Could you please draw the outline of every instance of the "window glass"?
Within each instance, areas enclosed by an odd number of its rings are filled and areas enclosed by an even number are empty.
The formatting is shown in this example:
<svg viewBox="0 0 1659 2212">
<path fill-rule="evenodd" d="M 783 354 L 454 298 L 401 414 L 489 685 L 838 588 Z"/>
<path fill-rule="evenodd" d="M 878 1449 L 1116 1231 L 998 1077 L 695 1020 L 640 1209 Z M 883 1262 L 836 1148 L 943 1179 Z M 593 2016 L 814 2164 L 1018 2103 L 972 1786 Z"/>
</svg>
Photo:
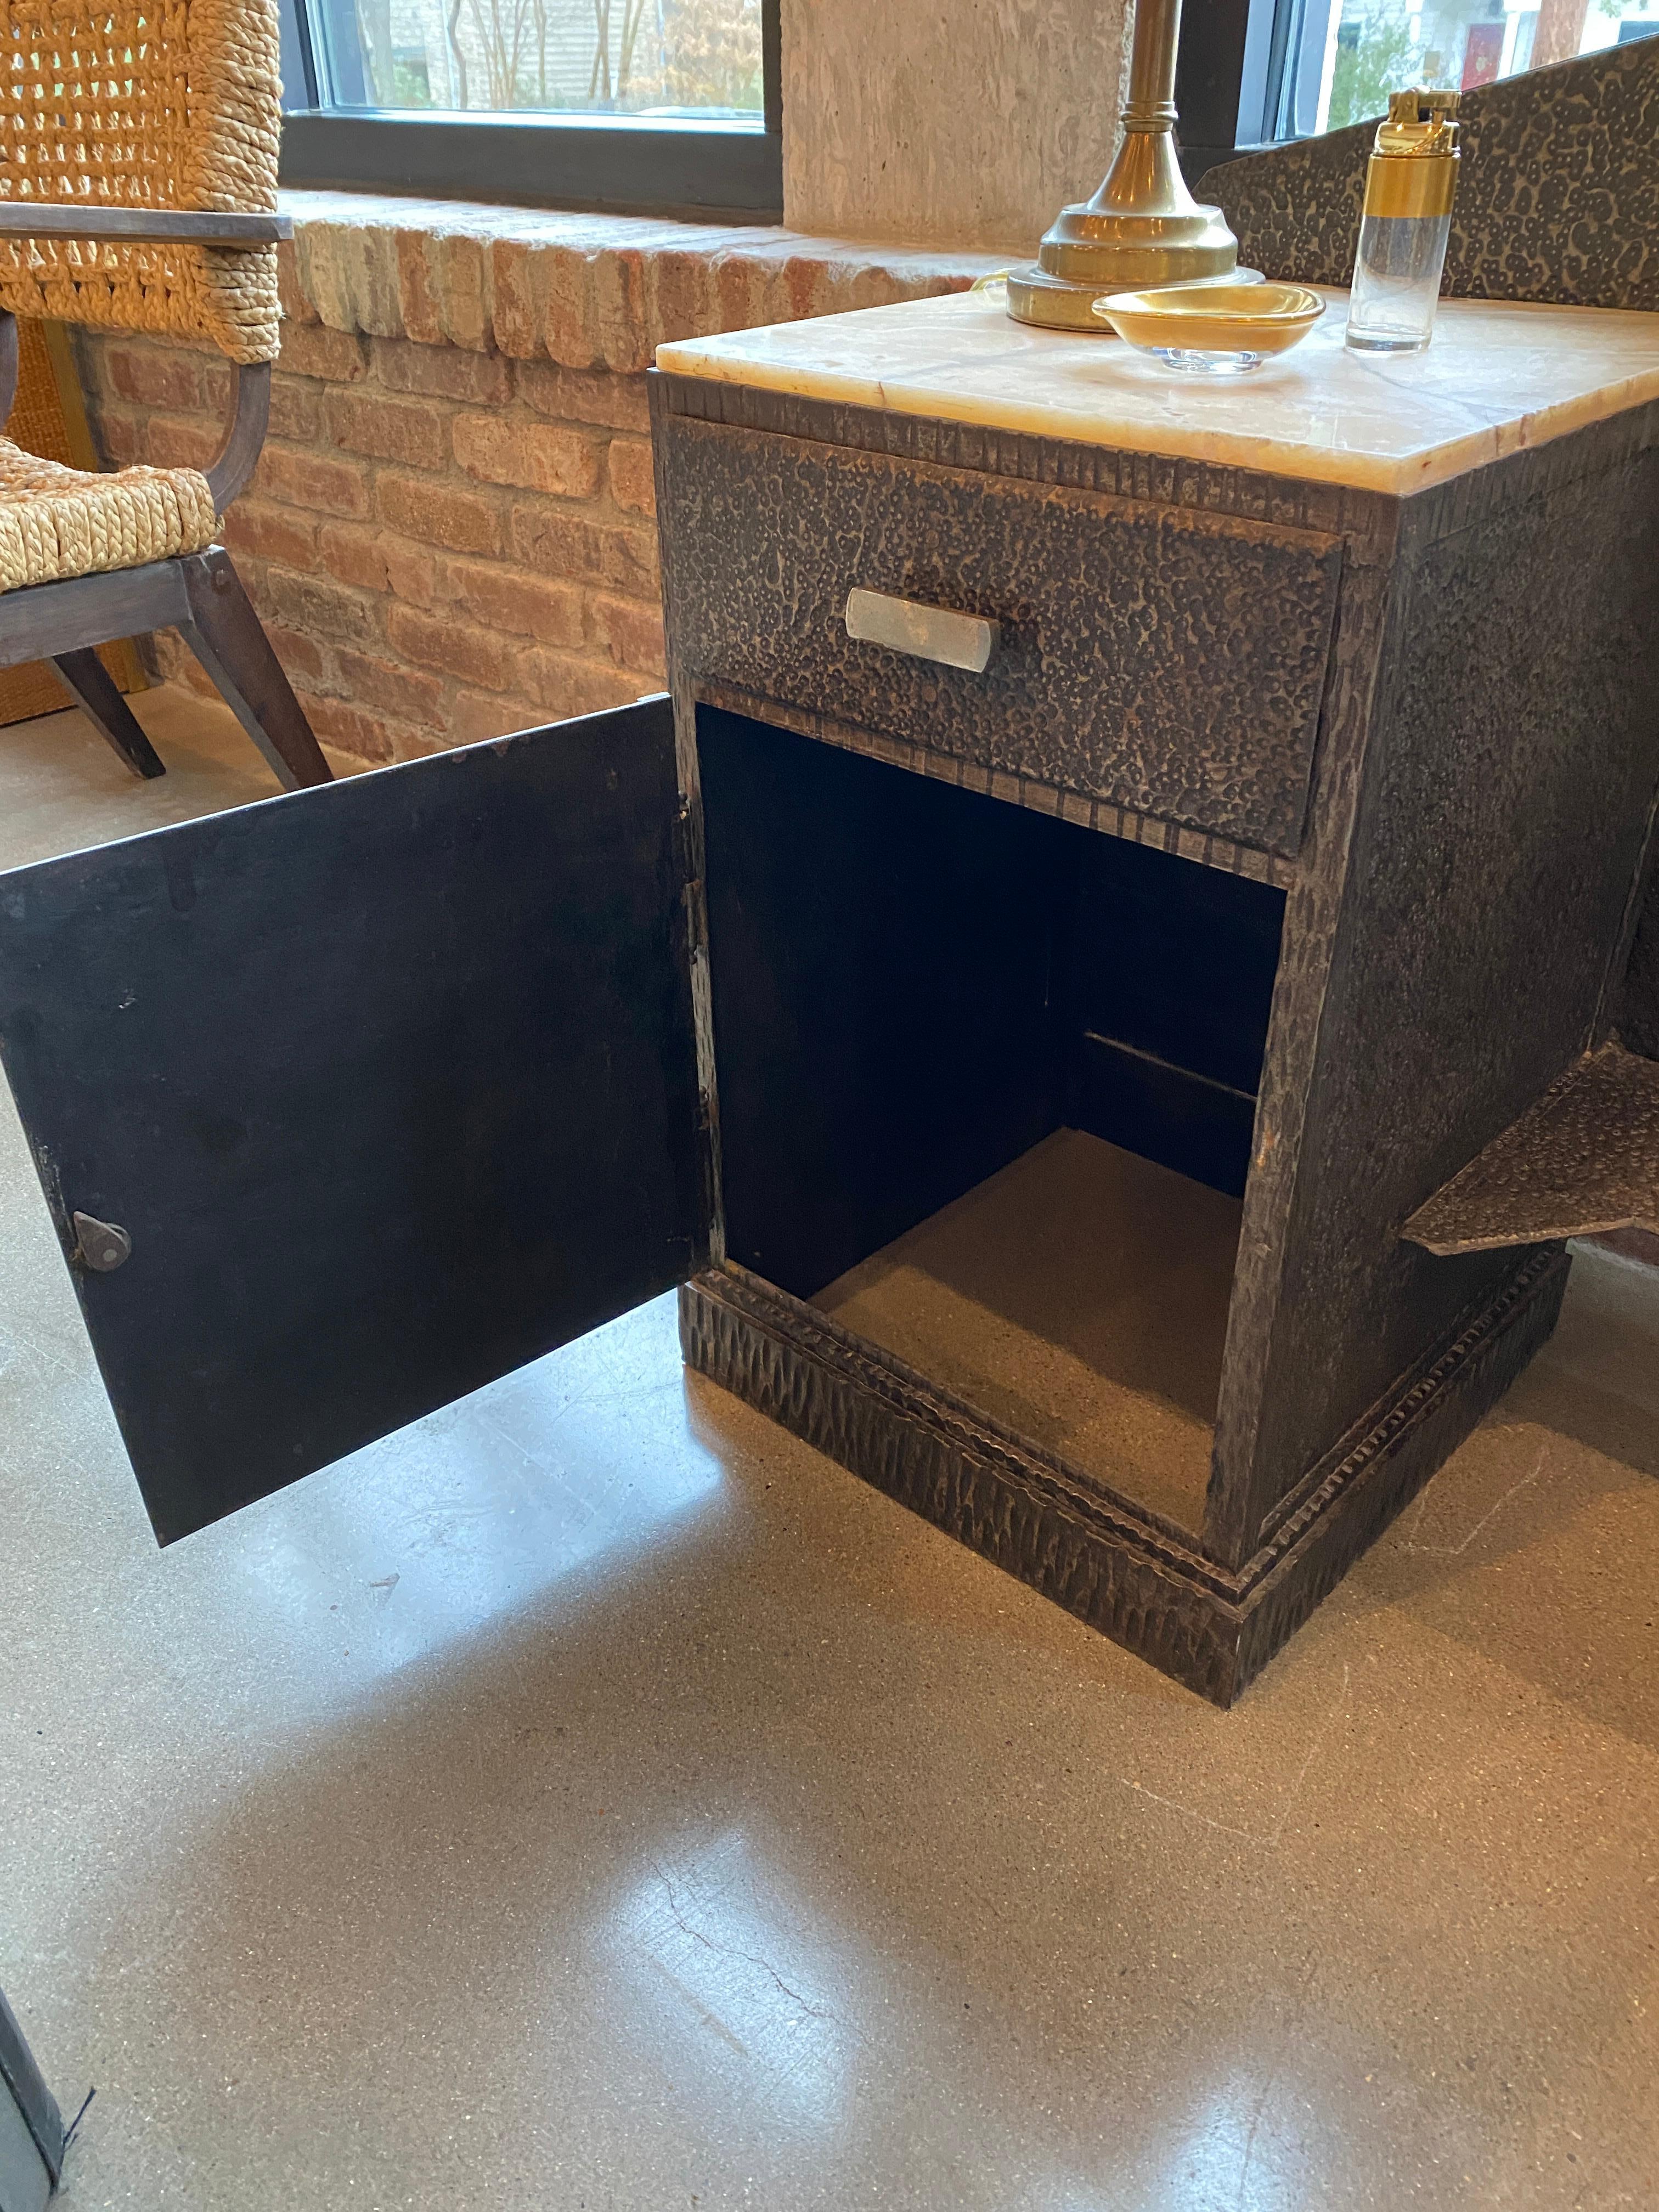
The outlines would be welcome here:
<svg viewBox="0 0 1659 2212">
<path fill-rule="evenodd" d="M 1659 0 L 1446 0 L 1446 4 L 1416 8 L 1401 0 L 1289 0 L 1284 50 L 1285 60 L 1276 133 L 1280 137 L 1318 134 L 1382 114 L 1389 91 L 1419 85 L 1471 89 L 1535 68 L 1659 32 Z"/>
<path fill-rule="evenodd" d="M 761 0 L 307 0 L 324 106 L 429 112 L 532 112 L 673 118 L 759 119 L 763 109 Z"/>
</svg>

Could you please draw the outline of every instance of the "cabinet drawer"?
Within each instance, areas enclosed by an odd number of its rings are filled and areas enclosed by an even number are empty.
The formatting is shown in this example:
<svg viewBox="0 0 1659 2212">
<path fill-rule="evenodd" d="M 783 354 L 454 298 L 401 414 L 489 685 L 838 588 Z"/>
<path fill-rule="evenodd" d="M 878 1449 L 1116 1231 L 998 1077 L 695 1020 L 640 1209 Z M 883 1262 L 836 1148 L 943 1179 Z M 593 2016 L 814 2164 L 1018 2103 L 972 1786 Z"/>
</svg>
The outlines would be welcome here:
<svg viewBox="0 0 1659 2212">
<path fill-rule="evenodd" d="M 1341 541 L 1328 536 L 666 416 L 659 421 L 676 653 L 685 672 L 972 762 L 1288 856 L 1300 846 L 1338 589 Z M 999 627 L 989 664 L 976 672 L 848 635 L 847 600 L 860 590 L 987 618 Z"/>
</svg>

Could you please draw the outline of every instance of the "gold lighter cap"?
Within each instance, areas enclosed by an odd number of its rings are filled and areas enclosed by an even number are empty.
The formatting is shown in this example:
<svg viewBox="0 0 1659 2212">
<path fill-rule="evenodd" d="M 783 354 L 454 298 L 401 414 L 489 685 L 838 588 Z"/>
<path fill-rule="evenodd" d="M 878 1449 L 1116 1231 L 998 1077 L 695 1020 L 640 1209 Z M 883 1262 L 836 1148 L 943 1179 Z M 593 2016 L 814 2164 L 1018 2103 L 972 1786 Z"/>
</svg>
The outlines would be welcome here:
<svg viewBox="0 0 1659 2212">
<path fill-rule="evenodd" d="M 1461 156 L 1457 143 L 1459 93 L 1451 90 L 1413 89 L 1390 94 L 1389 116 L 1378 127 L 1368 168 L 1364 211 L 1366 217 L 1418 219 L 1448 216 L 1451 210 Z"/>
<path fill-rule="evenodd" d="M 1447 158 L 1458 159 L 1458 125 L 1455 119 L 1460 106 L 1460 93 L 1449 89 L 1417 88 L 1390 94 L 1388 116 L 1378 126 L 1374 148 L 1377 155 Z"/>
</svg>

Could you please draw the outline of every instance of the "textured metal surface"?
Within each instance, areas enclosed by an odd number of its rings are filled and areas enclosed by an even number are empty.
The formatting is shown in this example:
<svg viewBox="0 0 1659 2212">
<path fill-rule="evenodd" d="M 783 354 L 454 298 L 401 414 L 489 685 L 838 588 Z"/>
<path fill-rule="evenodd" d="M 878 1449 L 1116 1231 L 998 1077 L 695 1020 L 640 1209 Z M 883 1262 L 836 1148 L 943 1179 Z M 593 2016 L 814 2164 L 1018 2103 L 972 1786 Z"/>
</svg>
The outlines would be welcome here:
<svg viewBox="0 0 1659 2212">
<path fill-rule="evenodd" d="M 1229 1706 L 1512 1380 L 1553 1326 L 1567 1276 L 1565 1259 L 1555 1254 L 1526 1261 L 1424 1373 L 1334 1465 L 1272 1544 L 1231 1574 L 1193 1551 L 1172 1525 L 1098 1486 L 930 1386 L 927 1380 L 806 1306 L 737 1269 L 708 1270 L 681 1290 L 681 1341 L 687 1363 L 914 1511 L 1212 1702 Z"/>
<path fill-rule="evenodd" d="M 655 371 L 647 377 L 654 414 L 752 430 L 1037 485 L 1055 485 L 1217 516 L 1232 516 L 1343 538 L 1346 566 L 1372 564 L 1392 557 L 1399 502 L 1382 492 L 1205 460 L 1057 438 L 969 421 L 957 421 Z"/>
<path fill-rule="evenodd" d="M 1659 42 L 1645 39 L 1465 93 L 1461 110 L 1462 157 L 1443 283 L 1448 295 L 1652 310 L 1659 307 Z M 1212 169 L 1200 184 L 1200 196 L 1218 201 L 1239 236 L 1241 257 L 1277 278 L 1343 286 L 1351 277 L 1374 122 L 1247 156 Z"/>
<path fill-rule="evenodd" d="M 830 661 L 805 670 L 775 641 L 745 669 L 710 665 L 705 643 L 721 567 L 704 478 L 736 524 L 735 484 L 775 500 L 771 615 L 781 628 L 802 600 L 783 590 L 840 508 L 800 495 L 800 464 L 818 467 L 821 441 L 868 496 L 854 507 L 868 544 L 889 526 L 887 482 L 914 488 L 890 520 L 895 556 L 935 560 L 942 536 L 924 488 L 931 476 L 981 475 L 1037 508 L 1050 485 L 1133 497 L 1195 520 L 1251 514 L 1340 539 L 1340 610 L 1323 690 L 1317 781 L 1290 890 L 1219 1406 L 1205 1546 L 1239 1566 L 1322 1481 L 1331 1457 L 1440 1358 L 1442 1347 L 1504 1296 L 1516 1262 L 1504 1253 L 1435 1258 L 1399 1240 L 1406 1216 L 1522 1111 L 1567 1060 L 1594 1042 L 1617 962 L 1659 766 L 1659 663 L 1647 579 L 1657 562 L 1653 409 L 1633 410 L 1402 502 L 860 409 L 664 378 L 655 394 L 672 639 L 684 698 L 700 689 L 830 738 L 937 775 L 957 740 L 941 738 L 937 702 L 896 699 L 888 679 L 855 685 Z M 995 793 L 1085 818 L 1053 761 L 981 771 Z M 1233 672 L 1210 661 L 1194 670 L 1194 696 Z M 694 434 L 726 459 L 684 465 Z"/>
<path fill-rule="evenodd" d="M 958 757 L 1290 855 L 1300 842 L 1341 561 L 1341 544 L 1330 535 L 980 474 L 659 416 L 657 434 L 679 660 L 686 673 L 774 696 Z M 983 678 L 932 668 L 847 639 L 842 617 L 848 590 L 861 586 L 984 616 L 1002 624 L 1003 647 Z"/>
<path fill-rule="evenodd" d="M 653 372 L 648 379 L 654 422 L 675 416 L 1042 484 L 1058 484 L 1214 515 L 1233 515 L 1342 538 L 1344 576 L 1373 568 L 1393 555 L 1398 502 L 1372 492 L 1169 457 L 1115 450 Z M 684 713 L 692 696 L 943 780 L 1071 820 L 1109 836 L 1152 845 L 1209 866 L 1284 886 L 1297 864 L 1249 843 L 1178 823 L 1116 802 L 1066 791 L 1038 775 L 1006 773 L 946 752 L 912 734 L 898 736 L 699 673 L 695 681 L 680 660 L 670 477 L 662 462 L 668 439 L 660 427 L 655 439 L 670 644 Z"/>
<path fill-rule="evenodd" d="M 1443 1255 L 1483 1250 L 1632 1227 L 1659 1232 L 1659 1064 L 1611 1046 L 1584 1058 L 1407 1222 L 1404 1235 L 1431 1252 Z"/>
<path fill-rule="evenodd" d="M 1062 792 L 1041 779 L 994 770 L 923 745 L 888 736 L 715 682 L 699 684 L 697 697 L 712 705 L 952 785 L 991 795 L 1004 803 L 1061 817 L 1100 834 L 1164 852 L 1221 872 L 1282 888 L 1292 878 L 1297 863 L 1209 832 L 1188 829 L 1114 803 Z"/>
<path fill-rule="evenodd" d="M 1491 1297 L 1510 1262 L 1501 1253 L 1437 1259 L 1399 1239 L 1404 1220 L 1522 1112 L 1594 1038 L 1659 778 L 1659 640 L 1650 582 L 1659 559 L 1659 453 L 1640 454 L 1645 417 L 1636 414 L 1492 465 L 1414 502 L 1380 639 L 1374 701 L 1369 665 L 1338 676 L 1325 780 L 1300 885 L 1291 891 L 1220 1417 L 1214 1514 L 1233 1557 L 1247 1553 L 1321 1453 L 1466 1311 Z M 1344 601 L 1345 647 L 1365 628 Z"/>
</svg>

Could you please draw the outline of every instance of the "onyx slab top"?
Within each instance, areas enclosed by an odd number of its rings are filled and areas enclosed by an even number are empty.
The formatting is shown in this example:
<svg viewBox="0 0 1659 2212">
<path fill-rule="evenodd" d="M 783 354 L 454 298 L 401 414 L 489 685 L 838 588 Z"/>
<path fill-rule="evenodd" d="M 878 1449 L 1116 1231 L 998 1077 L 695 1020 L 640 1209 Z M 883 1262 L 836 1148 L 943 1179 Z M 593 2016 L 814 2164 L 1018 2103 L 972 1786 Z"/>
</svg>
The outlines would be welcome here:
<svg viewBox="0 0 1659 2212">
<path fill-rule="evenodd" d="M 1303 344 L 1275 362 L 1239 379 L 1210 380 L 1172 374 L 1113 338 L 1045 331 L 1012 322 L 995 288 L 659 346 L 657 366 L 672 374 L 1089 444 L 1193 459 L 1398 495 L 1420 490 L 1659 398 L 1659 314 L 1477 301 L 1443 301 L 1432 344 L 1422 354 L 1388 358 L 1352 355 L 1344 346 L 1347 294 L 1326 289 L 1327 314 Z"/>
</svg>

